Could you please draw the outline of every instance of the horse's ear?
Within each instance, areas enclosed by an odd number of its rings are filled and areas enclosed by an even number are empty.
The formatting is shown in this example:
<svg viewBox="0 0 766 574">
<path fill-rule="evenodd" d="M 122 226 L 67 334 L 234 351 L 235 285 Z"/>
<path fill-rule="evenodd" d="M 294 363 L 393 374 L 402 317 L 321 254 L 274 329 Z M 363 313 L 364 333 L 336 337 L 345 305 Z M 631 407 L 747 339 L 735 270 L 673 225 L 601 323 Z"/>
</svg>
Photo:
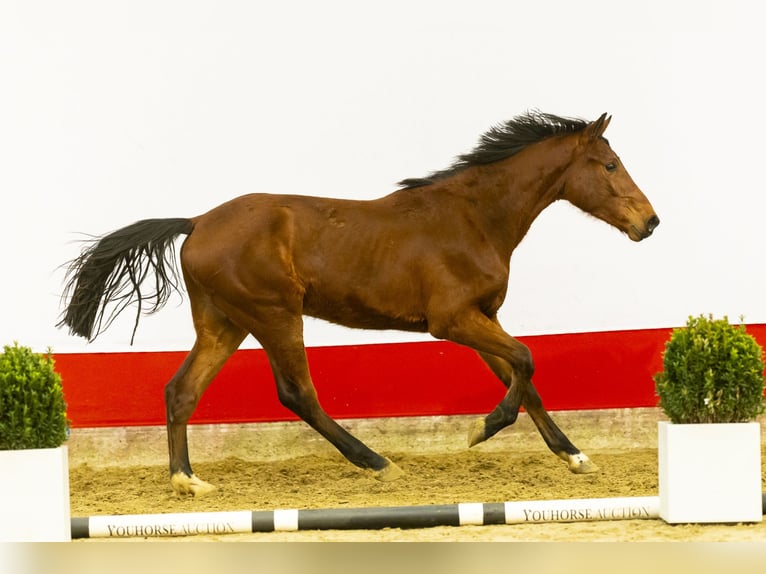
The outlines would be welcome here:
<svg viewBox="0 0 766 574">
<path fill-rule="evenodd" d="M 589 139 L 593 140 L 602 137 L 611 120 L 611 116 L 604 112 L 598 119 L 593 122 L 586 128 L 586 132 L 589 138 Z"/>
</svg>

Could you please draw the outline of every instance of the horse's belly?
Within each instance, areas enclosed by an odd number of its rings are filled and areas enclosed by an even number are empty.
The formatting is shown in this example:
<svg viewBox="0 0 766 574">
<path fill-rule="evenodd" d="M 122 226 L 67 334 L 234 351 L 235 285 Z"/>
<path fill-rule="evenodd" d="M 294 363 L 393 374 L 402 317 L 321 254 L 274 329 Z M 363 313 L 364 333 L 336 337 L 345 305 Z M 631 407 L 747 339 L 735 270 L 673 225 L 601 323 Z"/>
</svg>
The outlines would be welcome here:
<svg viewBox="0 0 766 574">
<path fill-rule="evenodd" d="M 352 328 L 384 330 L 396 330 L 422 332 L 428 331 L 428 325 L 425 318 L 415 313 L 398 312 L 375 308 L 349 297 L 342 299 L 329 299 L 318 294 L 307 293 L 304 302 L 304 314 L 313 317 Z"/>
</svg>

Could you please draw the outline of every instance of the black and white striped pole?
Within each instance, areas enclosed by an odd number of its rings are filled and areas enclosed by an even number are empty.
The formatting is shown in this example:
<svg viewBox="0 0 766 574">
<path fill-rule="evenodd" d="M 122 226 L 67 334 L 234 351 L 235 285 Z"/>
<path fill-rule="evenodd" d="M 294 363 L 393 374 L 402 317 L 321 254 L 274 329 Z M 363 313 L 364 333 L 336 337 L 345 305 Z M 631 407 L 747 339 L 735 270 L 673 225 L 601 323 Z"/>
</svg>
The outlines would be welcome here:
<svg viewBox="0 0 766 574">
<path fill-rule="evenodd" d="M 235 511 L 165 514 L 98 516 L 72 519 L 72 538 L 106 538 L 155 537 L 311 530 L 335 530 L 401 528 L 425 528 L 439 526 L 456 526 L 641 519 L 659 518 L 659 496 L 492 503 L 467 503 L 413 506 L 257 511 Z"/>
</svg>

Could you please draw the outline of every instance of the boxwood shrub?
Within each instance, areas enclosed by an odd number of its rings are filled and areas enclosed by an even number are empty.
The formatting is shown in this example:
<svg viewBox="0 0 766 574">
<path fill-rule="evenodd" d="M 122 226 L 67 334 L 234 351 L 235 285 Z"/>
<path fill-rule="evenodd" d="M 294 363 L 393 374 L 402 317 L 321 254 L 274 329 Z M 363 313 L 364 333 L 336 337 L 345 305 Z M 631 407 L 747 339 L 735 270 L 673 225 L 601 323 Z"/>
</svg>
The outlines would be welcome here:
<svg viewBox="0 0 766 574">
<path fill-rule="evenodd" d="M 685 327 L 674 329 L 666 344 L 663 356 L 663 371 L 654 376 L 659 405 L 673 423 L 722 423 L 751 421 L 764 412 L 764 373 L 763 350 L 752 336 L 747 333 L 744 325 L 732 326 L 726 317 L 715 321 L 711 315 L 690 317 Z"/>
<path fill-rule="evenodd" d="M 54 448 L 64 443 L 68 434 L 68 423 L 60 375 L 54 369 L 54 361 L 50 353 L 44 354 L 35 353 L 29 348 L 15 344 L 11 346 L 4 346 L 4 351 L 0 356 L 0 450 L 8 450 Z"/>
</svg>

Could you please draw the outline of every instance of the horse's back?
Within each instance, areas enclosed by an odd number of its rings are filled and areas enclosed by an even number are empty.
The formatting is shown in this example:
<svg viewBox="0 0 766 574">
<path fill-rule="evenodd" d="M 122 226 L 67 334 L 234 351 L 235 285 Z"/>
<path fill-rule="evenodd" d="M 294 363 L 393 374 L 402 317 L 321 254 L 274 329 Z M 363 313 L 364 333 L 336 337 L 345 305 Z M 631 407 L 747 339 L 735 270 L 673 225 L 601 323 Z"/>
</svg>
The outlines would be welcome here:
<svg viewBox="0 0 766 574">
<path fill-rule="evenodd" d="M 181 260 L 185 271 L 204 285 L 211 276 L 229 273 L 242 274 L 253 268 L 263 275 L 272 267 L 280 264 L 287 269 L 293 267 L 293 251 L 296 241 L 296 231 L 301 229 L 301 235 L 310 234 L 319 226 L 321 214 L 333 200 L 303 196 L 264 194 L 249 194 L 232 199 L 193 219 L 193 230 L 182 247 Z"/>
</svg>

